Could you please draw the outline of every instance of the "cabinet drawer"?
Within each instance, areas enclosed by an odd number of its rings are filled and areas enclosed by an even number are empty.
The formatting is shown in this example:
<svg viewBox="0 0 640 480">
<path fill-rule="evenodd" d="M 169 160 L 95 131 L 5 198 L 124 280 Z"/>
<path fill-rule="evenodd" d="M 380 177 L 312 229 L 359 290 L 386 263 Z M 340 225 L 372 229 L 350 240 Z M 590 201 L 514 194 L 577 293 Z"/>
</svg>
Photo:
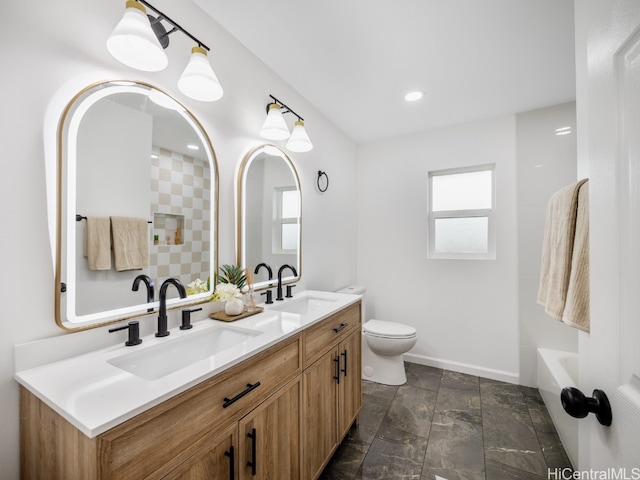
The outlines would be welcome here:
<svg viewBox="0 0 640 480">
<path fill-rule="evenodd" d="M 358 302 L 308 328 L 303 332 L 304 354 L 304 367 L 308 366 L 325 353 L 327 350 L 346 338 L 350 334 L 357 329 L 361 328 L 361 303 Z"/>
<path fill-rule="evenodd" d="M 109 478 L 128 479 L 157 477 L 159 472 L 172 469 L 192 455 L 198 439 L 214 429 L 221 428 L 248 412 L 283 385 L 301 372 L 300 336 L 296 336 L 261 353 L 142 414 L 100 436 L 101 448 L 104 453 L 101 471 Z"/>
</svg>

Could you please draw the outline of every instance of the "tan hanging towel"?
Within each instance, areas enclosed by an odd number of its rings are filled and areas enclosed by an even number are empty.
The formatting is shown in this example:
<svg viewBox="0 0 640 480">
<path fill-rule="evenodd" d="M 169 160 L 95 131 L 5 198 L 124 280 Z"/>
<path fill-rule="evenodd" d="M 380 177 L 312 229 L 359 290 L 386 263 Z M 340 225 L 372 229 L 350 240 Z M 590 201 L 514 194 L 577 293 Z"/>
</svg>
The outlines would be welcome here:
<svg viewBox="0 0 640 480">
<path fill-rule="evenodd" d="M 590 332 L 589 257 L 589 207 L 588 198 L 589 194 L 588 183 L 584 183 L 579 189 L 577 217 L 569 283 L 566 302 L 562 317 L 562 321 L 574 327 L 587 332 Z"/>
<path fill-rule="evenodd" d="M 578 211 L 579 193 L 580 189 L 587 179 L 583 179 L 576 183 L 565 187 L 554 194 L 548 202 L 542 252 L 541 273 L 537 302 L 545 307 L 545 312 L 557 320 L 562 320 L 568 294 L 571 275 Z M 588 235 L 588 210 L 586 230 Z M 588 276 L 586 280 L 588 286 Z"/>
<path fill-rule="evenodd" d="M 85 255 L 87 258 L 89 270 L 111 270 L 111 229 L 109 217 L 86 217 L 85 244 Z"/>
<path fill-rule="evenodd" d="M 136 270 L 148 267 L 148 224 L 146 220 L 142 219 L 126 217 L 111 217 L 111 224 L 116 271 Z"/>
</svg>

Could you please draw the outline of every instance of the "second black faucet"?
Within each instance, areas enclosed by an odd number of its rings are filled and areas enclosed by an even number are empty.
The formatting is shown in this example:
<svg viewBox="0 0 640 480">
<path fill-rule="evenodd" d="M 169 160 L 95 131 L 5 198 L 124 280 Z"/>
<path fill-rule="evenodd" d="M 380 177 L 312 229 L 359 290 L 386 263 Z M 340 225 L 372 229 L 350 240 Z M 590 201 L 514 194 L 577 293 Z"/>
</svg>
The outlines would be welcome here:
<svg viewBox="0 0 640 480">
<path fill-rule="evenodd" d="M 158 332 L 154 336 L 159 337 L 168 336 L 170 333 L 167 328 L 166 299 L 166 292 L 169 285 L 174 285 L 178 291 L 179 294 L 182 299 L 186 298 L 186 290 L 179 280 L 173 278 L 169 278 L 163 282 L 160 289 L 159 300 Z"/>
</svg>

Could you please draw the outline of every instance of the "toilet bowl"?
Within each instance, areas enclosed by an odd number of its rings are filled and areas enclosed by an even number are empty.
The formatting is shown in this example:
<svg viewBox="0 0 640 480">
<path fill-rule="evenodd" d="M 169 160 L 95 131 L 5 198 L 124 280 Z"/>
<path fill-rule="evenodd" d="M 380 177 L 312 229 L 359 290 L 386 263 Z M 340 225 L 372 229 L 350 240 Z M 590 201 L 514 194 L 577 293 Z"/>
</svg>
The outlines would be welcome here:
<svg viewBox="0 0 640 480">
<path fill-rule="evenodd" d="M 402 385 L 407 381 L 403 358 L 403 354 L 409 351 L 415 344 L 417 340 L 416 328 L 400 323 L 371 319 L 363 325 L 362 338 L 362 377 L 367 380 L 388 385 Z"/>
</svg>

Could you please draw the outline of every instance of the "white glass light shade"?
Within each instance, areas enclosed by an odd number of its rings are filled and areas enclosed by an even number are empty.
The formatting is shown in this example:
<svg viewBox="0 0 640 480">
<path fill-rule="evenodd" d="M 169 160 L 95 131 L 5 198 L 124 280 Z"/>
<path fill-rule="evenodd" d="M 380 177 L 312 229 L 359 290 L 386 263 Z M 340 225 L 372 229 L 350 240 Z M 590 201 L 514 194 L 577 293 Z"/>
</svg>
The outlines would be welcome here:
<svg viewBox="0 0 640 480">
<path fill-rule="evenodd" d="M 193 99 L 201 101 L 218 101 L 223 95 L 223 90 L 207 58 L 207 52 L 204 48 L 197 46 L 192 48 L 192 53 L 189 61 L 177 84 L 180 91 L 185 95 Z"/>
<path fill-rule="evenodd" d="M 290 133 L 280 109 L 280 105 L 273 103 L 269 104 L 269 108 L 267 116 L 263 124 L 260 134 L 262 137 L 271 140 L 283 140 L 289 137 Z"/>
<path fill-rule="evenodd" d="M 304 127 L 304 122 L 299 120 L 295 122 L 294 128 L 292 132 L 291 136 L 286 146 L 290 151 L 297 152 L 306 152 L 311 150 L 313 146 L 307 133 Z"/>
<path fill-rule="evenodd" d="M 126 12 L 111 34 L 107 41 L 107 48 L 113 57 L 129 67 L 144 71 L 161 71 L 168 65 L 168 59 L 158 39 L 153 31 L 144 6 L 136 1 L 128 0 L 126 4 Z"/>
</svg>

